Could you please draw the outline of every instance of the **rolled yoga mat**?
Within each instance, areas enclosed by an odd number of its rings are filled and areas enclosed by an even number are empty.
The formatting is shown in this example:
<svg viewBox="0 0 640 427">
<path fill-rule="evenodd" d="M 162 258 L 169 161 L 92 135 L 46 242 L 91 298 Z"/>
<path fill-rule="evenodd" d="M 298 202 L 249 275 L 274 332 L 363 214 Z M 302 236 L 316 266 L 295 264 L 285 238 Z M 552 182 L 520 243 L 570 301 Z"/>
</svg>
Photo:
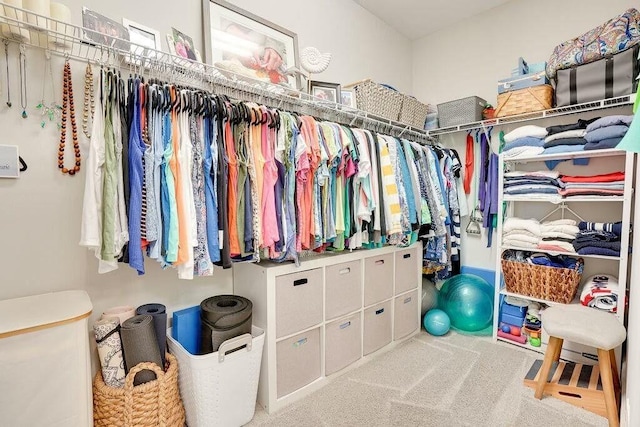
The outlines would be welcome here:
<svg viewBox="0 0 640 427">
<path fill-rule="evenodd" d="M 97 321 L 94 325 L 94 331 L 102 372 L 104 382 L 109 386 L 117 388 L 123 388 L 126 374 L 125 369 L 122 348 L 122 344 L 119 332 L 120 326 L 118 319 L 107 318 Z"/>
<path fill-rule="evenodd" d="M 161 367 L 164 369 L 165 356 L 166 350 L 166 341 L 167 319 L 166 308 L 164 305 L 156 303 L 150 303 L 138 307 L 136 310 L 136 315 L 150 315 L 153 317 L 155 330 L 162 361 Z"/>
<path fill-rule="evenodd" d="M 155 332 L 153 316 L 147 315 L 139 315 L 125 321 L 121 326 L 120 332 L 122 341 L 127 369 L 127 373 L 133 367 L 142 362 L 152 362 L 162 367 L 162 360 L 158 346 Z M 134 386 L 157 379 L 155 373 L 149 370 L 143 370 L 136 374 L 134 381 Z"/>
<path fill-rule="evenodd" d="M 135 308 L 131 306 L 119 306 L 108 309 L 102 313 L 101 319 L 114 318 L 118 319 L 120 325 L 130 318 L 136 315 Z"/>
<path fill-rule="evenodd" d="M 246 333 L 251 333 L 252 319 L 252 302 L 244 297 L 232 295 L 219 295 L 207 299 L 202 302 L 200 306 L 201 312 L 201 354 L 205 354 L 216 352 L 221 344 L 227 340 Z"/>
</svg>

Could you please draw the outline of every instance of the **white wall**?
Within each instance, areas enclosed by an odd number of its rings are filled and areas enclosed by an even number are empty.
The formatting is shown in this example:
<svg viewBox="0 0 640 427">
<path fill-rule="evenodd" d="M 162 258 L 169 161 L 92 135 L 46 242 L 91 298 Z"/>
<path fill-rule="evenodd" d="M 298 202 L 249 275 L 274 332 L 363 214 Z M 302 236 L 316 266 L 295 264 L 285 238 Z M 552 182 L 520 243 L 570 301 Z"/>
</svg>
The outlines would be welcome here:
<svg viewBox="0 0 640 427">
<path fill-rule="evenodd" d="M 104 275 L 97 275 L 97 262 L 85 249 L 78 246 L 85 170 L 75 177 L 63 176 L 57 170 L 58 133 L 51 123 L 40 129 L 40 118 L 35 109 L 41 97 L 43 74 L 43 50 L 28 48 L 28 119 L 20 118 L 20 91 L 16 44 L 10 46 L 10 61 L 12 108 L 5 107 L 6 95 L 4 61 L 0 71 L 1 102 L 0 107 L 0 144 L 17 144 L 30 169 L 18 180 L 0 180 L 0 299 L 12 298 L 65 289 L 87 289 L 94 306 L 93 320 L 109 306 L 126 304 L 137 305 L 148 302 L 163 302 L 170 311 L 198 303 L 207 296 L 232 292 L 231 271 L 216 268 L 212 277 L 180 282 L 173 270 L 162 271 L 155 262 L 146 261 L 147 275 L 139 276 L 125 264 L 118 271 Z M 312 2 L 288 0 L 258 2 L 236 1 L 239 6 L 298 33 L 301 46 L 311 45 L 335 54 L 330 68 L 316 78 L 328 81 L 347 83 L 370 77 L 408 91 L 411 85 L 410 42 L 352 1 L 328 0 Z M 201 5 L 199 0 L 180 1 L 82 0 L 61 0 L 72 8 L 74 24 L 81 23 L 81 7 L 85 6 L 118 21 L 123 17 L 158 30 L 164 37 L 172 26 L 192 36 L 196 45 L 203 51 Z M 76 112 L 81 120 L 84 62 L 72 62 L 76 107 Z M 62 58 L 54 56 L 53 65 L 57 96 L 61 100 Z M 84 160 L 87 152 L 85 138 L 81 133 Z M 379 61 L 380 54 L 385 54 L 385 60 Z M 167 49 L 165 39 L 162 48 Z"/>
</svg>

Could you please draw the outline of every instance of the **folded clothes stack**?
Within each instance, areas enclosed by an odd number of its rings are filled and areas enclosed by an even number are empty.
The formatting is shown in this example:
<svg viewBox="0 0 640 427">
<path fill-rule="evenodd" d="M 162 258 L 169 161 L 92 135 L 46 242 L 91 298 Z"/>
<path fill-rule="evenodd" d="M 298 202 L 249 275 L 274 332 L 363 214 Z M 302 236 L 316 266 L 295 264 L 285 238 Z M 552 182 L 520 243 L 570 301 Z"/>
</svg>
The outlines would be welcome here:
<svg viewBox="0 0 640 427">
<path fill-rule="evenodd" d="M 601 118 L 588 125 L 586 129 L 586 133 L 584 137 L 587 142 L 584 147 L 585 150 L 595 150 L 615 148 L 625 135 L 633 119 L 633 116 L 621 115 L 614 115 Z"/>
<path fill-rule="evenodd" d="M 624 194 L 624 188 L 625 172 L 613 172 L 613 173 L 591 176 L 574 176 L 562 175 L 559 179 L 561 188 L 558 193 L 564 197 L 581 196 L 618 196 Z"/>
<path fill-rule="evenodd" d="M 541 234 L 541 239 L 537 247 L 539 249 L 551 251 L 575 252 L 574 248 L 572 244 L 580 230 L 576 224 L 576 221 L 569 219 L 562 219 L 559 220 L 543 222 L 540 226 Z"/>
<path fill-rule="evenodd" d="M 503 245 L 524 248 L 537 248 L 537 247 L 541 240 L 541 230 L 540 223 L 534 219 L 524 219 L 513 217 L 508 217 L 503 224 Z"/>
<path fill-rule="evenodd" d="M 610 223 L 603 223 L 581 222 L 578 224 L 579 232 L 573 242 L 573 247 L 578 254 L 587 255 L 620 256 L 621 246 L 622 222 Z"/>
<path fill-rule="evenodd" d="M 524 194 L 534 196 L 541 196 L 558 195 L 563 183 L 559 180 L 560 176 L 558 172 L 549 172 L 545 171 L 535 172 L 525 172 L 516 171 L 512 172 L 508 172 L 504 174 L 504 194 L 509 195 L 520 195 Z"/>
<path fill-rule="evenodd" d="M 545 128 L 533 125 L 526 125 L 515 129 L 504 136 L 505 145 L 502 150 L 503 158 L 509 158 L 535 156 L 542 153 L 544 149 L 544 139 L 547 134 L 547 130 Z"/>
<path fill-rule="evenodd" d="M 542 154 L 554 154 L 574 152 L 579 151 L 583 151 L 587 142 L 585 138 L 587 127 L 593 122 L 600 118 L 595 118 L 588 120 L 579 119 L 576 123 L 564 125 L 551 126 L 546 128 L 548 134 L 544 142 L 544 150 Z M 575 159 L 573 164 L 582 165 L 588 164 L 588 159 Z M 550 161 L 549 168 L 553 169 L 560 161 Z"/>
</svg>

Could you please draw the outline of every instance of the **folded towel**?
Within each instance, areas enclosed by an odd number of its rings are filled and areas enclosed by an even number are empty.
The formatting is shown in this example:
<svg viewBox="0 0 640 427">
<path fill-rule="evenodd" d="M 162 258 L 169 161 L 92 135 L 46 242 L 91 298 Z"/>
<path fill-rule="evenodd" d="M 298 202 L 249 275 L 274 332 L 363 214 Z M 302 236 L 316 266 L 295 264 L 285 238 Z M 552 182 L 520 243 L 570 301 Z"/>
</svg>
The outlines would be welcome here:
<svg viewBox="0 0 640 427">
<path fill-rule="evenodd" d="M 620 257 L 620 251 L 613 250 L 605 248 L 595 247 L 586 247 L 576 251 L 580 255 L 597 255 L 615 257 Z"/>
<path fill-rule="evenodd" d="M 586 134 L 586 129 L 577 129 L 575 130 L 569 130 L 547 136 L 544 140 L 545 144 L 551 142 L 557 139 L 570 138 L 583 138 Z"/>
<path fill-rule="evenodd" d="M 517 139 L 524 137 L 532 137 L 543 138 L 547 136 L 547 129 L 539 126 L 531 125 L 526 125 L 517 128 L 508 133 L 504 135 L 504 139 L 505 143 L 513 142 Z"/>
<path fill-rule="evenodd" d="M 580 298 L 582 305 L 614 313 L 617 312 L 617 303 L 619 291 L 619 284 L 617 278 L 609 275 L 597 275 L 588 278 L 583 288 Z"/>
<path fill-rule="evenodd" d="M 625 173 L 621 171 L 622 172 L 616 172 L 605 174 L 590 176 L 575 176 L 563 175 L 559 178 L 565 183 L 572 182 L 589 182 L 596 183 L 618 181 L 623 181 L 625 177 Z"/>
<path fill-rule="evenodd" d="M 611 149 L 616 148 L 621 141 L 622 141 L 623 137 L 618 137 L 614 138 L 605 139 L 597 142 L 590 142 L 585 144 L 584 149 L 585 151 L 596 150 Z"/>
<path fill-rule="evenodd" d="M 568 138 L 556 139 L 551 141 L 544 144 L 543 148 L 551 148 L 557 146 L 583 146 L 588 142 L 582 137 L 574 137 L 572 138 Z"/>
<path fill-rule="evenodd" d="M 622 222 L 608 223 L 587 222 L 581 221 L 578 225 L 579 230 L 592 231 L 603 231 L 607 232 L 612 233 L 620 237 L 622 233 Z"/>
<path fill-rule="evenodd" d="M 588 143 L 593 143 L 604 140 L 614 138 L 620 138 L 624 136 L 627 132 L 629 128 L 625 125 L 616 125 L 612 126 L 604 127 L 591 131 L 588 131 L 584 138 Z"/>
<path fill-rule="evenodd" d="M 593 122 L 586 127 L 587 132 L 591 132 L 600 128 L 619 125 L 623 125 L 630 126 L 634 116 L 632 115 L 614 115 L 610 116 L 603 117 Z"/>
<path fill-rule="evenodd" d="M 530 137 L 523 137 L 515 140 L 511 142 L 505 144 L 502 151 L 507 151 L 514 148 L 525 147 L 540 147 L 544 145 L 544 140 L 540 138 Z"/>
</svg>

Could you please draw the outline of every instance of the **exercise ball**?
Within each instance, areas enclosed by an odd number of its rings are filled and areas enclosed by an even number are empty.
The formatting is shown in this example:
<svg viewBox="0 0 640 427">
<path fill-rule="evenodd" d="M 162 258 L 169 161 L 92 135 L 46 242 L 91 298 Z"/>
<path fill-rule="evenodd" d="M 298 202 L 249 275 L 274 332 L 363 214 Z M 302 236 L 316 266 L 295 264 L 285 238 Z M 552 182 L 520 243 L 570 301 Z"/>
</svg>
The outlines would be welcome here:
<svg viewBox="0 0 640 427">
<path fill-rule="evenodd" d="M 485 280 L 478 276 L 470 274 L 459 274 L 445 281 L 438 294 L 438 308 L 442 309 L 449 317 L 453 328 L 468 332 L 476 332 L 481 331 L 491 326 L 493 317 L 493 308 L 494 296 L 493 287 Z"/>
<path fill-rule="evenodd" d="M 443 311 L 439 309 L 430 309 L 426 314 L 423 320 L 423 324 L 426 330 L 432 335 L 437 336 L 441 336 L 445 334 L 449 331 L 450 325 L 450 320 L 448 315 Z"/>
<path fill-rule="evenodd" d="M 437 305 L 437 297 L 438 293 L 437 289 L 433 283 L 427 279 L 423 278 L 422 283 L 422 295 L 421 314 L 423 317 L 426 313 Z"/>
</svg>

